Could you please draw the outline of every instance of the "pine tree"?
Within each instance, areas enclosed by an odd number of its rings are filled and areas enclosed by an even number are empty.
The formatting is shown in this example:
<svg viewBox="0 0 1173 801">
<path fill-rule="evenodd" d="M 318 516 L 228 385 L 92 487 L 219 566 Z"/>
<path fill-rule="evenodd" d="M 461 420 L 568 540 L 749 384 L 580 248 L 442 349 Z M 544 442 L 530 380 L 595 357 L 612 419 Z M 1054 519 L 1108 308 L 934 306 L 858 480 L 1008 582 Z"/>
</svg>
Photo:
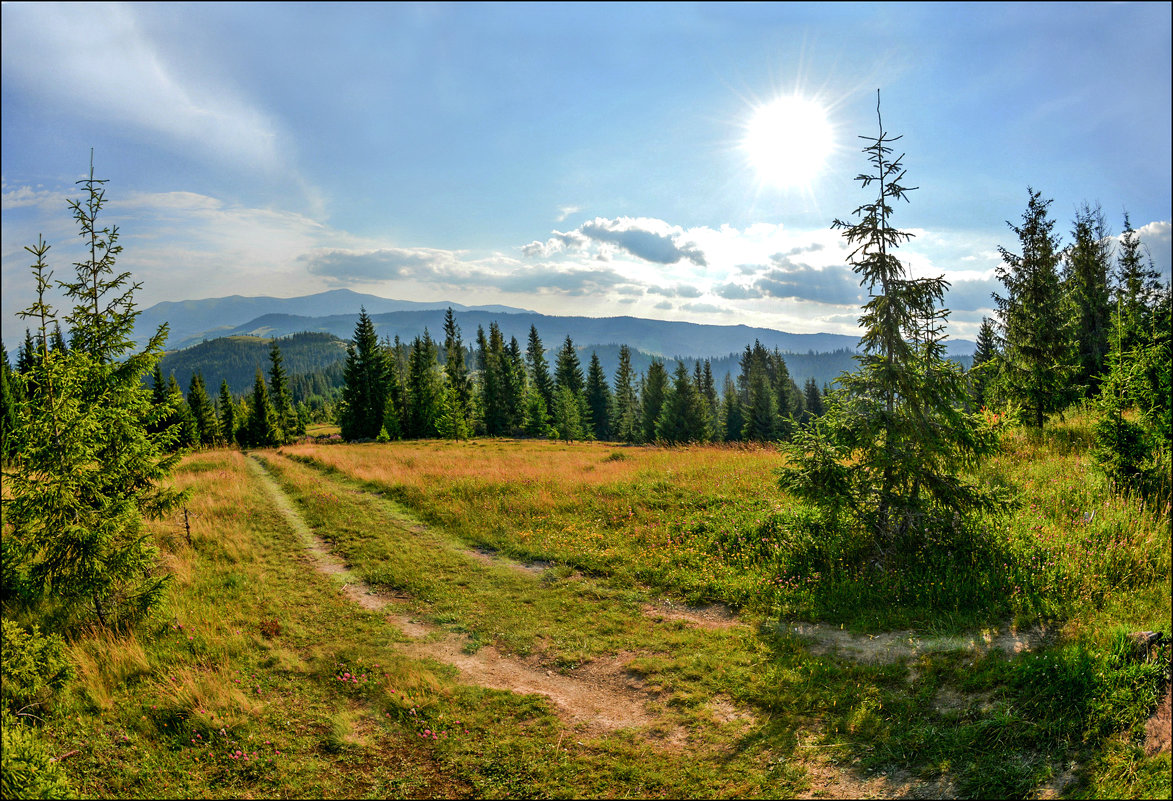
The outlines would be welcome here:
<svg viewBox="0 0 1173 801">
<path fill-rule="evenodd" d="M 892 202 L 908 197 L 901 157 L 891 158 L 893 138 L 883 130 L 877 99 L 878 134 L 864 150 L 874 170 L 857 177 L 863 186 L 878 185 L 878 197 L 854 210 L 859 223 L 833 222 L 854 249 L 848 259 L 871 295 L 859 320 L 864 328 L 858 371 L 843 375 L 825 413 L 814 427 L 801 429 L 788 450 L 791 462 L 780 471 L 782 487 L 836 515 L 844 510 L 871 535 L 878 558 L 890 562 L 921 551 L 954 530 L 967 513 L 987 503 L 983 495 L 959 476 L 992 446 L 981 434 L 975 419 L 962 411 L 966 392 L 961 369 L 945 358 L 942 330 L 947 311 L 938 307 L 947 285 L 942 279 L 909 279 L 894 251 L 912 236 L 891 226 Z"/>
<path fill-rule="evenodd" d="M 173 373 L 169 377 L 167 386 L 168 404 L 173 410 L 173 421 L 179 431 L 177 441 L 178 447 L 185 450 L 195 448 L 200 443 L 198 423 L 186 400 L 180 387 Z"/>
<path fill-rule="evenodd" d="M 1051 200 L 1043 200 L 1040 192 L 1028 188 L 1029 201 L 1020 226 L 1006 222 L 1019 238 L 1022 254 L 1018 255 L 999 247 L 1004 262 L 995 272 L 1006 288 L 1006 296 L 994 295 L 1000 318 L 1004 345 L 1002 363 L 1005 389 L 1011 400 L 1021 404 L 1030 425 L 1041 429 L 1047 417 L 1066 406 L 1072 395 L 1070 388 L 1075 368 L 1071 346 L 1072 337 L 1069 322 L 1064 314 L 1062 289 L 1058 272 L 1060 253 L 1059 241 L 1051 232 L 1055 222 L 1046 216 Z"/>
<path fill-rule="evenodd" d="M 707 441 L 710 436 L 708 421 L 709 415 L 702 395 L 682 362 L 678 362 L 671 388 L 666 394 L 657 423 L 656 431 L 658 439 L 669 444 L 675 444 Z"/>
<path fill-rule="evenodd" d="M 104 626 L 130 626 L 146 615 L 159 599 L 168 576 L 160 571 L 156 552 L 142 520 L 163 517 L 187 496 L 161 485 L 179 458 L 166 453 L 167 432 L 149 433 L 149 424 L 167 410 L 154 407 L 142 380 L 160 357 L 168 329 L 161 325 L 142 351 L 135 352 L 131 337 L 136 316 L 134 296 L 140 284 L 129 282 L 129 273 L 114 273 L 115 258 L 121 250 L 116 226 L 99 226 L 98 219 L 105 202 L 104 180 L 94 178 L 92 163 L 89 177 L 78 182 L 84 198 L 69 203 L 88 248 L 88 256 L 75 263 L 75 279 L 60 284 L 75 304 L 66 318 L 74 345 L 69 350 L 40 347 L 25 376 L 14 377 L 18 392 L 27 399 L 29 385 L 37 387 L 37 401 L 19 404 L 13 434 L 22 445 L 15 467 L 5 475 L 4 521 L 5 585 L 19 575 L 28 601 L 48 600 L 57 625 L 86 625 L 91 619 Z M 49 246 L 42 241 L 27 250 L 36 257 L 37 300 L 21 316 L 37 319 L 41 343 L 47 342 L 49 325 L 57 317 L 44 298 L 50 276 L 44 258 Z"/>
<path fill-rule="evenodd" d="M 554 395 L 553 425 L 558 437 L 567 442 L 584 438 L 585 430 L 582 418 L 582 407 L 581 398 L 575 394 L 568 386 L 560 385 L 556 388 Z"/>
<path fill-rule="evenodd" d="M 813 377 L 809 377 L 804 384 L 804 392 L 805 410 L 803 422 L 807 423 L 821 416 L 824 412 L 824 407 L 820 390 L 817 383 Z"/>
<path fill-rule="evenodd" d="M 771 442 L 778 438 L 780 424 L 775 393 L 764 366 L 755 365 L 750 368 L 748 384 L 747 401 L 743 412 L 745 419 L 740 438 L 748 441 Z"/>
<path fill-rule="evenodd" d="M 1101 209 L 1084 203 L 1076 214 L 1072 232 L 1073 242 L 1065 254 L 1063 284 L 1068 317 L 1073 321 L 1072 329 L 1076 339 L 1075 350 L 1077 369 L 1073 379 L 1078 386 L 1083 387 L 1085 396 L 1090 397 L 1096 394 L 1108 351 L 1108 331 L 1110 323 L 1110 293 L 1111 251 L 1110 236 Z"/>
<path fill-rule="evenodd" d="M 226 380 L 222 380 L 218 401 L 219 427 L 219 438 L 223 443 L 230 444 L 236 442 L 236 406 L 234 402 Z"/>
<path fill-rule="evenodd" d="M 631 365 L 630 348 L 626 345 L 621 345 L 619 352 L 619 363 L 616 371 L 612 429 L 616 438 L 621 441 L 631 443 L 642 441 L 643 435 L 640 404 L 633 384 L 634 374 Z"/>
<path fill-rule="evenodd" d="M 269 394 L 275 415 L 275 424 L 281 435 L 281 442 L 289 441 L 305 430 L 299 431 L 299 424 L 288 386 L 288 378 L 283 365 L 283 358 L 278 344 L 275 339 L 270 346 Z"/>
<path fill-rule="evenodd" d="M 1120 237 L 1115 292 L 1114 331 L 1112 335 L 1118 340 L 1114 344 L 1122 354 L 1130 352 L 1144 343 L 1146 336 L 1151 330 L 1151 309 L 1156 308 L 1160 290 L 1159 275 L 1152 266 L 1150 259 L 1147 265 L 1142 250 L 1143 246 L 1136 231 L 1131 226 L 1129 215 L 1124 213 L 1124 229 Z"/>
<path fill-rule="evenodd" d="M 593 432 L 596 439 L 603 441 L 608 441 L 612 439 L 611 423 L 612 411 L 612 395 L 598 357 L 593 351 L 586 381 L 586 399 L 593 426 Z"/>
<path fill-rule="evenodd" d="M 507 436 L 512 433 L 513 419 L 511 406 L 514 378 L 511 374 L 511 366 L 506 353 L 503 337 L 496 322 L 491 322 L 488 340 L 482 342 L 483 357 L 482 382 L 482 392 L 485 432 L 489 436 Z"/>
<path fill-rule="evenodd" d="M 586 437 L 588 433 L 593 436 L 594 425 L 585 392 L 585 381 L 578 354 L 569 334 L 557 355 L 554 378 L 555 391 L 565 387 L 576 400 L 579 408 L 577 417 L 583 429 L 578 438 Z M 560 402 L 555 397 L 555 410 Z M 557 411 L 554 415 L 557 421 Z"/>
<path fill-rule="evenodd" d="M 536 387 L 529 385 L 526 389 L 524 401 L 524 414 L 522 426 L 523 432 L 529 437 L 548 438 L 558 436 L 552 425 L 552 419 L 541 394 Z"/>
<path fill-rule="evenodd" d="M 187 404 L 195 421 L 199 443 L 207 448 L 214 445 L 219 437 L 219 428 L 212 402 L 209 397 L 201 374 L 197 372 L 192 374 L 187 397 Z"/>
<path fill-rule="evenodd" d="M 530 383 L 540 394 L 548 410 L 553 407 L 553 382 L 550 376 L 543 345 L 535 326 L 531 325 L 526 354 L 526 360 Z"/>
<path fill-rule="evenodd" d="M 347 440 L 374 439 L 383 427 L 388 393 L 387 364 L 376 334 L 373 323 L 363 307 L 356 325 L 353 342 L 348 345 L 339 413 L 339 422 L 342 438 Z"/>
<path fill-rule="evenodd" d="M 238 439 L 243 447 L 250 448 L 272 447 L 280 444 L 280 432 L 276 423 L 276 415 L 272 407 L 262 370 L 257 368 L 253 391 L 249 397 L 248 412 L 238 433 Z"/>
<path fill-rule="evenodd" d="M 741 397 L 732 378 L 727 375 L 724 383 L 721 414 L 722 426 L 725 441 L 741 441 L 745 423 L 745 417 Z"/>
<path fill-rule="evenodd" d="M 971 395 L 975 409 L 990 405 L 992 399 L 990 389 L 995 376 L 998 355 L 996 334 L 993 322 L 988 318 L 983 317 L 975 345 L 975 350 L 971 366 L 967 373 L 970 383 Z"/>
<path fill-rule="evenodd" d="M 656 425 L 661 413 L 668 386 L 668 375 L 662 362 L 653 358 L 645 377 L 641 394 L 642 412 L 643 442 L 655 442 L 657 434 Z"/>
<path fill-rule="evenodd" d="M 438 363 L 436 343 L 431 338 L 426 328 L 422 337 L 417 335 L 409 350 L 406 390 L 407 399 L 405 417 L 403 423 L 404 435 L 409 438 L 433 438 L 439 436 L 438 422 L 443 412 L 442 406 L 446 390 L 443 373 Z"/>
<path fill-rule="evenodd" d="M 16 451 L 17 441 L 11 436 L 16 426 L 17 397 L 15 393 L 15 378 L 9 362 L 7 351 L 0 341 L 0 464 L 8 464 Z"/>
<path fill-rule="evenodd" d="M 444 355 L 447 384 L 452 390 L 452 400 L 453 412 L 463 421 L 462 431 L 468 428 L 469 411 L 472 391 L 472 386 L 465 359 L 465 349 L 462 341 L 460 328 L 455 319 L 453 309 L 449 307 L 446 313 L 444 325 Z"/>
</svg>

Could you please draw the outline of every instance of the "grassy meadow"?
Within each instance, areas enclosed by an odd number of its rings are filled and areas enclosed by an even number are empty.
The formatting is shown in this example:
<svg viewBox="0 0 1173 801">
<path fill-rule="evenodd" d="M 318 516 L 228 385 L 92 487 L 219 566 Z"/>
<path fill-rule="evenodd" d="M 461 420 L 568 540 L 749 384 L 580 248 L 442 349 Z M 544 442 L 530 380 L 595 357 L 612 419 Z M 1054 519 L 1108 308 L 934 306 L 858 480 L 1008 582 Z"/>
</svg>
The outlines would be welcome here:
<svg viewBox="0 0 1173 801">
<path fill-rule="evenodd" d="M 1170 512 L 1115 493 L 1093 469 L 1088 452 L 1090 419 L 1076 414 L 1034 435 L 1012 430 L 977 479 L 1002 491 L 1008 505 L 961 540 L 928 544 L 895 576 L 859 560 L 862 544 L 787 497 L 776 485 L 779 452 L 767 447 L 627 447 L 598 443 L 492 440 L 342 444 L 320 441 L 255 452 L 211 451 L 187 456 L 173 480 L 192 491 L 186 531 L 181 517 L 154 525 L 172 579 L 162 611 L 134 637 L 92 633 L 68 644 L 77 677 L 45 712 L 43 731 L 80 795 L 108 797 L 660 796 L 734 797 L 1170 797 L 1170 754 L 1145 755 L 1145 725 L 1167 680 L 1168 646 L 1151 661 L 1136 660 L 1128 631 L 1170 629 Z M 597 725 L 533 689 L 535 676 L 556 686 L 576 685 L 629 709 L 634 725 Z M 462 678 L 473 664 L 516 667 L 516 692 Z M 317 569 L 307 535 L 341 563 L 332 576 Z M 357 604 L 343 585 L 376 592 L 384 606 Z M 452 641 L 459 647 L 449 659 L 436 657 Z"/>
</svg>

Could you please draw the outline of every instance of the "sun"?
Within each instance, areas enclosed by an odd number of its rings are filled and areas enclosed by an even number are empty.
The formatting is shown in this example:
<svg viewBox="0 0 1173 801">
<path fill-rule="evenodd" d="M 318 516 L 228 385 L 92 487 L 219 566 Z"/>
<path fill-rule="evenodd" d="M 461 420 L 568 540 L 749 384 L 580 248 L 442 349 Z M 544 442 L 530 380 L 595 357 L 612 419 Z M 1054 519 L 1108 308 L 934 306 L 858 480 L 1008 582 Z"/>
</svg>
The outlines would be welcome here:
<svg viewBox="0 0 1173 801">
<path fill-rule="evenodd" d="M 781 188 L 807 188 L 822 170 L 833 148 L 833 130 L 824 107 L 819 102 L 797 95 L 779 97 L 756 108 L 747 124 L 742 146 L 750 164 L 757 173 L 762 183 Z"/>
</svg>

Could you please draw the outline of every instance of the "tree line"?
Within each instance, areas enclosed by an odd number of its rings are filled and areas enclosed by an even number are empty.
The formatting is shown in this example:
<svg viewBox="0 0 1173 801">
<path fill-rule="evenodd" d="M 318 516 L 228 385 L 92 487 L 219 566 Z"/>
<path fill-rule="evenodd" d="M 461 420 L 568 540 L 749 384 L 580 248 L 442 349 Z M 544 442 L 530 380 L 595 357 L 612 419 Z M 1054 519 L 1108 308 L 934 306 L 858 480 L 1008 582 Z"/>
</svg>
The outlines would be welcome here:
<svg viewBox="0 0 1173 801">
<path fill-rule="evenodd" d="M 343 371 L 344 382 L 337 412 L 342 435 L 346 440 L 382 440 L 439 437 L 502 436 L 674 444 L 698 442 L 775 441 L 787 439 L 798 425 L 821 413 L 824 393 L 811 378 L 801 390 L 791 378 L 782 355 L 756 342 L 742 353 L 737 379 L 727 377 L 719 392 L 708 360 L 697 361 L 691 371 L 680 361 L 671 373 L 664 361 L 654 359 L 645 373 L 632 370 L 630 347 L 620 346 L 618 368 L 608 379 L 595 352 L 585 370 L 570 336 L 550 357 L 535 326 L 531 326 L 525 350 L 514 336 L 507 344 L 495 321 L 487 332 L 479 325 L 473 346 L 466 345 L 451 308 L 445 316 L 442 341 L 434 340 L 427 330 L 409 343 L 379 338 L 365 309 L 360 313 Z"/>
</svg>

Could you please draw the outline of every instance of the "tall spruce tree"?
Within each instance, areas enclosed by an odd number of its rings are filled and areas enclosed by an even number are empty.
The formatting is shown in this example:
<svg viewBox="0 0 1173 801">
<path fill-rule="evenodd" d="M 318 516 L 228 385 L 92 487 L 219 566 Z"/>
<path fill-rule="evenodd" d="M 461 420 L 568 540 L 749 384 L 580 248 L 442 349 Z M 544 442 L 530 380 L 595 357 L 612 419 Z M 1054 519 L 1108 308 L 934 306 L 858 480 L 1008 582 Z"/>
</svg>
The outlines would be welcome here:
<svg viewBox="0 0 1173 801">
<path fill-rule="evenodd" d="M 951 531 L 968 512 L 986 503 L 983 495 L 959 476 L 990 448 L 974 418 L 963 411 L 966 394 L 963 375 L 957 365 L 945 358 L 941 327 L 946 312 L 938 307 L 947 285 L 942 278 L 910 279 L 894 251 L 912 236 L 891 226 L 892 202 L 908 199 L 902 157 L 892 158 L 891 144 L 901 137 L 890 137 L 883 129 L 877 92 L 878 134 L 864 150 L 873 169 L 857 178 L 865 188 L 876 184 L 878 196 L 855 210 L 856 223 L 833 221 L 853 249 L 848 260 L 871 295 L 860 319 L 864 330 L 858 371 L 840 377 L 840 387 L 816 427 L 801 429 L 788 451 L 792 462 L 781 470 L 781 484 L 801 498 L 829 510 L 845 511 L 870 534 L 877 557 L 890 562 L 918 552 Z"/>
<path fill-rule="evenodd" d="M 236 433 L 237 423 L 236 406 L 226 380 L 222 380 L 217 403 L 219 420 L 219 437 L 222 442 L 229 444 L 236 442 Z"/>
<path fill-rule="evenodd" d="M 1003 345 L 1002 378 L 1009 399 L 1020 404 L 1030 425 L 1040 429 L 1048 417 L 1066 406 L 1072 398 L 1071 381 L 1075 372 L 1070 321 L 1064 313 L 1063 296 L 1058 267 L 1061 252 L 1058 238 L 1051 233 L 1055 223 L 1046 216 L 1052 200 L 1043 200 L 1040 192 L 1028 188 L 1028 205 L 1020 225 L 1006 222 L 1019 238 L 1021 255 L 999 247 L 1004 262 L 995 272 L 1006 288 L 1006 295 L 994 295 L 1000 318 Z"/>
<path fill-rule="evenodd" d="M 300 425 L 289 390 L 288 377 L 283 364 L 283 358 L 277 340 L 272 340 L 270 348 L 269 394 L 275 415 L 275 424 L 281 434 L 282 443 L 289 441 L 303 431 L 299 431 Z"/>
<path fill-rule="evenodd" d="M 1127 211 L 1124 216 L 1124 227 L 1119 242 L 1113 315 L 1114 331 L 1112 335 L 1116 340 L 1112 344 L 1122 353 L 1127 353 L 1144 344 L 1152 328 L 1151 321 L 1152 309 L 1157 308 L 1160 286 L 1159 276 L 1144 252 L 1144 247 L 1137 232 L 1132 228 Z"/>
<path fill-rule="evenodd" d="M 621 344 L 619 352 L 619 362 L 615 373 L 612 431 L 618 440 L 629 443 L 639 442 L 643 439 L 641 411 L 634 385 L 635 375 L 631 365 L 630 347 Z"/>
<path fill-rule="evenodd" d="M 682 362 L 678 362 L 671 387 L 666 394 L 658 420 L 656 430 L 658 439 L 669 444 L 678 444 L 707 441 L 710 437 L 708 410 L 699 389 Z"/>
<path fill-rule="evenodd" d="M 202 376 L 198 371 L 192 374 L 187 397 L 187 403 L 195 422 L 199 444 L 205 447 L 210 447 L 214 445 L 219 437 L 219 428 L 213 404 L 207 393 Z"/>
<path fill-rule="evenodd" d="M 1072 329 L 1075 339 L 1075 355 L 1077 368 L 1073 379 L 1087 398 L 1097 393 L 1101 375 L 1105 369 L 1111 308 L 1110 300 L 1111 246 L 1110 234 L 1101 209 L 1084 203 L 1076 212 L 1072 233 L 1073 243 L 1065 252 L 1063 282 L 1067 314 L 1073 322 Z"/>
<path fill-rule="evenodd" d="M 444 366 L 447 382 L 452 392 L 450 403 L 453 415 L 460 418 L 461 423 L 458 427 L 454 421 L 454 430 L 466 431 L 468 427 L 469 414 L 472 386 L 465 358 L 465 351 L 460 328 L 455 319 L 453 310 L 450 306 L 446 312 L 444 326 Z"/>
<path fill-rule="evenodd" d="M 592 352 L 591 360 L 588 370 L 585 389 L 587 405 L 589 409 L 595 438 L 602 441 L 608 441 L 612 439 L 611 421 L 612 413 L 612 395 L 600 362 L 596 352 Z"/>
<path fill-rule="evenodd" d="M 663 406 L 668 387 L 669 377 L 662 361 L 653 359 L 644 378 L 641 394 L 643 441 L 650 443 L 655 441 L 657 436 L 657 425 Z"/>
<path fill-rule="evenodd" d="M 745 419 L 742 400 L 732 377 L 726 374 L 722 396 L 721 418 L 724 441 L 734 442 L 742 440 L 742 435 L 745 425 Z"/>
<path fill-rule="evenodd" d="M 552 408 L 553 402 L 553 382 L 550 375 L 543 344 L 535 326 L 531 325 L 526 352 L 526 362 L 529 375 L 529 382 L 540 394 L 547 408 Z"/>
<path fill-rule="evenodd" d="M 15 384 L 13 371 L 9 362 L 7 351 L 0 341 L 0 465 L 7 464 L 15 452 L 17 442 L 12 436 L 16 423 L 17 397 L 15 393 Z"/>
<path fill-rule="evenodd" d="M 411 438 L 433 438 L 440 435 L 438 424 L 443 412 L 443 405 L 446 389 L 443 373 L 438 362 L 437 346 L 425 327 L 424 335 L 414 338 L 409 352 L 407 380 L 406 384 L 407 406 L 403 427 L 405 436 Z"/>
<path fill-rule="evenodd" d="M 577 352 L 569 334 L 558 352 L 555 365 L 554 380 L 555 391 L 561 388 L 566 388 L 576 400 L 579 408 L 578 417 L 585 437 L 587 433 L 593 434 L 594 427 L 585 392 L 585 379 Z M 559 403 L 556 397 L 555 406 L 556 410 Z M 557 412 L 554 415 L 557 420 Z"/>
<path fill-rule="evenodd" d="M 995 374 L 998 364 L 997 336 L 993 321 L 984 316 L 978 332 L 972 364 L 967 373 L 969 378 L 972 398 L 974 407 L 979 409 L 990 404 L 992 400 L 990 389 L 995 378 Z"/>
<path fill-rule="evenodd" d="M 388 393 L 387 362 L 378 341 L 373 322 L 362 307 L 355 330 L 353 342 L 348 344 L 346 361 L 344 369 L 344 380 L 339 407 L 339 422 L 342 437 L 347 440 L 366 439 L 375 439 L 383 427 Z"/>
<path fill-rule="evenodd" d="M 277 425 L 276 416 L 271 404 L 263 373 L 259 367 L 257 367 L 253 390 L 248 400 L 248 408 L 242 424 L 237 433 L 238 441 L 241 446 L 247 448 L 273 447 L 281 444 L 281 433 Z"/>
<path fill-rule="evenodd" d="M 168 329 L 161 325 L 141 351 L 135 352 L 132 337 L 137 312 L 133 298 L 140 285 L 114 269 L 119 247 L 117 226 L 100 226 L 99 217 L 105 203 L 105 180 L 95 178 L 91 159 L 90 176 L 78 182 L 83 197 L 69 204 L 88 251 L 75 265 L 74 279 L 60 284 L 75 304 L 66 318 L 74 345 L 70 350 L 41 348 L 25 376 L 15 376 L 18 392 L 28 399 L 27 385 L 37 386 L 37 401 L 19 404 L 13 434 L 22 444 L 14 468 L 6 473 L 3 506 L 6 591 L 19 576 L 26 602 L 46 601 L 57 625 L 130 626 L 147 614 L 159 599 L 168 576 L 160 570 L 153 538 L 144 530 L 143 519 L 163 517 L 187 496 L 160 485 L 178 460 L 165 447 L 170 432 L 149 432 L 149 424 L 168 410 L 155 408 L 142 381 L 160 357 Z M 57 316 L 44 298 L 50 275 L 45 259 L 49 246 L 41 240 L 28 251 L 33 254 L 37 301 L 21 316 L 37 319 L 41 343 L 46 341 Z"/>
<path fill-rule="evenodd" d="M 810 421 L 819 417 L 824 413 L 824 407 L 821 393 L 817 383 L 814 377 L 808 377 L 804 385 L 804 399 L 805 407 L 803 419 L 803 423 L 809 423 Z"/>
</svg>

